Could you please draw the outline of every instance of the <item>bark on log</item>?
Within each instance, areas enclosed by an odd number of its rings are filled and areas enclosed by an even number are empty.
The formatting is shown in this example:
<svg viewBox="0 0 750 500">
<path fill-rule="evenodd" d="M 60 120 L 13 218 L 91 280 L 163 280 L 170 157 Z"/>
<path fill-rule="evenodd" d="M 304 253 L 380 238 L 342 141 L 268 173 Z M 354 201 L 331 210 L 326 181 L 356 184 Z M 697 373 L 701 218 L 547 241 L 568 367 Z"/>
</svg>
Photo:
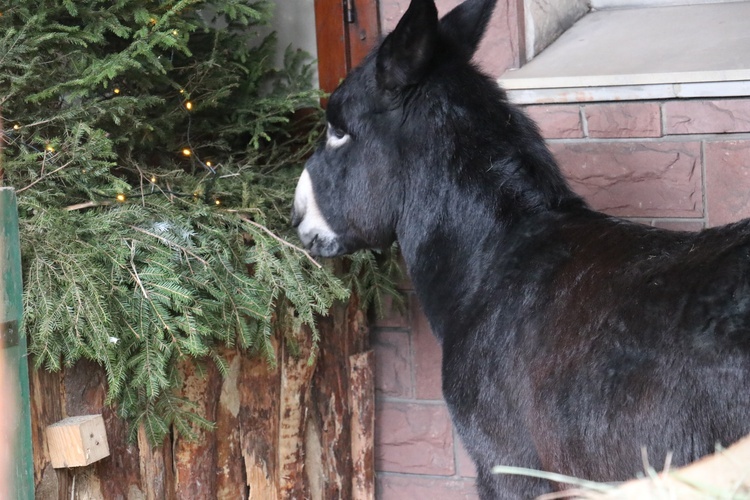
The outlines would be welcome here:
<svg viewBox="0 0 750 500">
<path fill-rule="evenodd" d="M 248 498 L 261 498 L 271 500 L 280 500 L 277 455 L 278 443 L 281 371 L 278 367 L 270 368 L 264 361 L 243 359 L 243 368 L 241 369 L 239 386 L 240 396 L 240 413 L 244 416 L 240 422 L 240 444 L 244 461 L 247 485 L 249 487 Z M 276 345 L 276 353 L 280 351 Z"/>
<path fill-rule="evenodd" d="M 216 484 L 217 480 L 216 461 L 217 432 L 204 430 L 196 425 L 191 425 L 192 439 L 179 433 L 173 434 L 173 455 L 175 479 L 175 498 L 216 498 L 217 492 Z M 182 396 L 196 403 L 195 412 L 208 421 L 215 421 L 221 385 L 221 378 L 217 368 L 213 362 L 203 363 L 199 366 L 194 362 L 181 362 L 179 368 L 182 378 Z"/>
<path fill-rule="evenodd" d="M 350 378 L 351 382 L 350 399 L 350 407 L 352 411 L 351 427 L 352 433 L 351 444 L 353 464 L 352 485 L 352 500 L 374 500 L 374 420 L 375 416 L 374 399 L 374 355 L 372 351 L 368 351 L 350 356 Z"/>
<path fill-rule="evenodd" d="M 191 442 L 174 429 L 161 446 L 153 448 L 148 445 L 144 429 L 139 430 L 136 443 L 128 442 L 128 426 L 117 417 L 114 409 L 104 406 L 106 379 L 101 368 L 85 360 L 59 373 L 31 370 L 33 434 L 36 492 L 40 500 L 70 500 L 72 491 L 76 499 L 157 499 L 196 498 L 281 500 L 294 497 L 324 500 L 368 498 L 373 482 L 372 460 L 368 456 L 372 435 L 358 439 L 359 432 L 373 433 L 369 414 L 374 403 L 371 391 L 371 355 L 356 356 L 369 348 L 365 318 L 354 301 L 335 305 L 330 317 L 320 320 L 321 343 L 313 364 L 309 363 L 311 344 L 309 332 L 284 333 L 285 338 L 294 337 L 296 349 L 287 349 L 279 332 L 274 340 L 277 354 L 276 367 L 269 367 L 265 360 L 230 348 L 223 352 L 230 370 L 224 379 L 211 361 L 183 363 L 178 367 L 183 379 L 182 396 L 197 403 L 197 413 L 217 423 L 214 431 L 194 429 L 199 439 Z M 44 427 L 66 417 L 100 412 L 104 417 L 111 455 L 85 468 L 55 471 L 50 465 L 44 442 Z M 355 473 L 353 452 L 357 457 Z"/>
<path fill-rule="evenodd" d="M 248 489 L 246 485 L 242 450 L 240 446 L 240 396 L 239 387 L 240 373 L 243 363 L 243 355 L 235 350 L 228 350 L 223 354 L 228 361 L 229 370 L 226 377 L 222 380 L 216 416 L 216 469 L 217 473 L 216 496 L 217 500 L 248 500 Z"/>
<path fill-rule="evenodd" d="M 293 354 L 284 346 L 281 385 L 281 398 L 278 451 L 279 455 L 280 493 L 282 498 L 306 498 L 310 495 L 304 469 L 305 434 L 306 422 L 308 413 L 306 405 L 309 398 L 311 380 L 316 366 L 315 362 L 317 358 L 311 359 L 311 333 L 305 329 L 294 341 L 299 345 L 299 352 Z"/>
</svg>

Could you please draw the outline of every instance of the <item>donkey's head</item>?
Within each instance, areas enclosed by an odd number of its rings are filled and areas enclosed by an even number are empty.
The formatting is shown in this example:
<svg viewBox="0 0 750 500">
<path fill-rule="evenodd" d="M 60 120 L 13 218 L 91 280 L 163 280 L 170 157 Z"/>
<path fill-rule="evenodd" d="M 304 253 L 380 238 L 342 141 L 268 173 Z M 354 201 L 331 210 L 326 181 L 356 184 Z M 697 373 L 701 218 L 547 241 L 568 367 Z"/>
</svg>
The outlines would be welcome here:
<svg viewBox="0 0 750 500">
<path fill-rule="evenodd" d="M 336 256 L 363 248 L 383 248 L 394 241 L 404 208 L 407 190 L 412 194 L 419 188 L 414 178 L 428 174 L 420 165 L 445 161 L 455 154 L 456 142 L 462 134 L 471 135 L 475 131 L 465 129 L 457 130 L 456 121 L 449 118 L 455 107 L 451 96 L 481 91 L 488 80 L 471 65 L 470 60 L 486 28 L 496 0 L 467 0 L 438 21 L 434 0 L 412 0 L 411 4 L 393 32 L 343 82 L 330 97 L 326 113 L 328 123 L 326 134 L 316 151 L 307 163 L 296 188 L 292 220 L 302 241 L 312 254 L 327 257 Z"/>
</svg>

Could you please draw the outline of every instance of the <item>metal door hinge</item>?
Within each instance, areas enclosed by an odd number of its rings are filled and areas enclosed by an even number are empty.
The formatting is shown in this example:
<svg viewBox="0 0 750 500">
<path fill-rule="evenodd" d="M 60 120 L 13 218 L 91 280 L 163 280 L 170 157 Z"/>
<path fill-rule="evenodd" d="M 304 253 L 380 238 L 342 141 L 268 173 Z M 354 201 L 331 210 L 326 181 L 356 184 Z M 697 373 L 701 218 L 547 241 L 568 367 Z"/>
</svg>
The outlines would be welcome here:
<svg viewBox="0 0 750 500">
<path fill-rule="evenodd" d="M 344 6 L 344 14 L 346 23 L 352 24 L 356 22 L 356 13 L 355 9 L 354 0 L 343 0 Z"/>
</svg>

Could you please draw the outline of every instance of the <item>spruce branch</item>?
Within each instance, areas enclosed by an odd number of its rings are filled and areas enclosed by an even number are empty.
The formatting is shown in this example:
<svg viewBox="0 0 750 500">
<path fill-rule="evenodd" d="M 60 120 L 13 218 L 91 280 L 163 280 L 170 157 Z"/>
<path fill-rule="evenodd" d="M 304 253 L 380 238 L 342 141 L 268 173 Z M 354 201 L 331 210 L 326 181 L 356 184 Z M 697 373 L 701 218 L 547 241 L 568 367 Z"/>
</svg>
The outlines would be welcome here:
<svg viewBox="0 0 750 500">
<path fill-rule="evenodd" d="M 178 362 L 212 360 L 225 373 L 222 346 L 236 346 L 275 363 L 275 334 L 293 338 L 307 325 L 313 344 L 318 341 L 317 318 L 354 289 L 377 306 L 381 294 L 395 288 L 381 258 L 357 258 L 354 275 L 339 277 L 286 237 L 288 209 L 302 163 L 313 148 L 324 118 L 317 104 L 320 93 L 310 87 L 312 67 L 298 51 L 288 51 L 281 69 L 272 66 L 276 37 L 257 38 L 258 28 L 270 19 L 270 3 L 244 4 L 235 0 L 208 2 L 201 0 L 123 0 L 104 7 L 101 2 L 10 0 L 0 19 L 0 79 L 2 111 L 2 183 L 17 188 L 24 276 L 24 324 L 35 366 L 54 371 L 88 358 L 104 369 L 108 386 L 106 399 L 130 425 L 131 436 L 143 428 L 151 442 L 160 442 L 172 428 L 185 433 L 193 426 L 211 427 L 192 413 L 190 402 L 179 399 Z"/>
<path fill-rule="evenodd" d="M 307 251 L 289 242 L 278 236 L 266 227 L 245 216 L 240 216 L 241 219 L 251 225 L 261 230 L 280 243 L 302 254 L 314 265 L 321 270 L 323 266 L 316 261 Z M 228 212 L 232 212 L 232 210 L 228 210 Z"/>
</svg>

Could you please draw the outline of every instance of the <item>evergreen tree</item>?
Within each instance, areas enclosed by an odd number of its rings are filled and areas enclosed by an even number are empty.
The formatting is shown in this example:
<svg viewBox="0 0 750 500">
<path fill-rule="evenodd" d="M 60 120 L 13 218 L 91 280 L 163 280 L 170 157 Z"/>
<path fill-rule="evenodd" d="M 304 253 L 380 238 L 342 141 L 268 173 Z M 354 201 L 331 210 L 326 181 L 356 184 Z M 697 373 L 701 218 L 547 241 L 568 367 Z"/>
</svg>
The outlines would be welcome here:
<svg viewBox="0 0 750 500">
<path fill-rule="evenodd" d="M 347 297 L 347 286 L 287 240 L 289 200 L 302 160 L 312 147 L 321 115 L 316 105 L 319 95 L 310 88 L 311 69 L 303 53 L 287 49 L 284 69 L 273 69 L 274 36 L 259 37 L 257 29 L 269 20 L 272 4 L 263 1 L 251 4 L 238 0 L 117 0 L 1 0 L 0 5 L 0 112 L 4 146 L 0 183 L 15 187 L 19 198 L 25 289 L 25 327 L 36 364 L 55 371 L 84 357 L 104 366 L 109 381 L 108 398 L 135 429 L 143 423 L 151 440 L 160 441 L 173 424 L 187 433 L 190 405 L 174 396 L 176 361 L 184 356 L 212 357 L 221 369 L 226 369 L 216 347 L 237 344 L 275 360 L 270 339 L 275 324 L 309 325 L 315 333 L 315 314 L 325 314 L 334 300 Z M 380 291 L 393 289 L 387 273 L 367 253 L 354 263 L 355 276 L 347 279 L 367 297 L 378 301 Z"/>
</svg>

